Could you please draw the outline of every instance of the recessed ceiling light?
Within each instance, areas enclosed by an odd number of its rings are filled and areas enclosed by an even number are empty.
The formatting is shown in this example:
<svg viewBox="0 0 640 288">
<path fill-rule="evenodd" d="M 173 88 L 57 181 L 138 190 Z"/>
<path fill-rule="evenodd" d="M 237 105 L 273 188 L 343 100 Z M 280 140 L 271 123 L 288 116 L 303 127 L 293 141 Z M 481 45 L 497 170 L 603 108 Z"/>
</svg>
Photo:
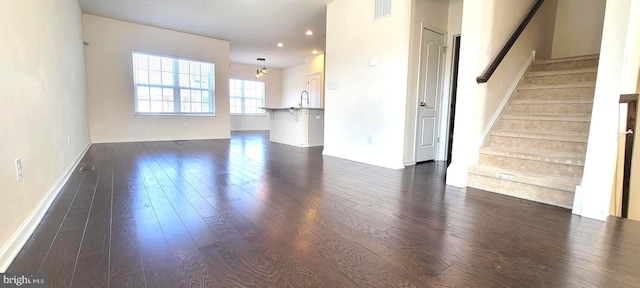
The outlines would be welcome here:
<svg viewBox="0 0 640 288">
<path fill-rule="evenodd" d="M 313 50 L 312 53 L 314 54 L 318 54 L 318 51 L 317 50 Z"/>
<path fill-rule="evenodd" d="M 313 35 L 313 32 L 311 30 L 307 30 L 305 34 L 309 36 Z"/>
<path fill-rule="evenodd" d="M 281 43 L 277 43 L 277 47 L 283 47 L 284 45 L 284 44 L 280 42 Z"/>
</svg>

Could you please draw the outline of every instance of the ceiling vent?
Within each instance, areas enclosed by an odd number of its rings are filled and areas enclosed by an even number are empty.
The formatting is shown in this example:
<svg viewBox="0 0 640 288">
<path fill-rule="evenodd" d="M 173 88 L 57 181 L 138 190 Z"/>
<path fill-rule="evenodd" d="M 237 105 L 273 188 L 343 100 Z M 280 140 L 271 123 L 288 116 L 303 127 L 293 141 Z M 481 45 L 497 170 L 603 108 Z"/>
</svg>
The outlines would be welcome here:
<svg viewBox="0 0 640 288">
<path fill-rule="evenodd" d="M 391 12 L 392 0 L 373 0 L 374 2 L 374 20 L 376 20 L 382 18 L 391 14 Z"/>
</svg>

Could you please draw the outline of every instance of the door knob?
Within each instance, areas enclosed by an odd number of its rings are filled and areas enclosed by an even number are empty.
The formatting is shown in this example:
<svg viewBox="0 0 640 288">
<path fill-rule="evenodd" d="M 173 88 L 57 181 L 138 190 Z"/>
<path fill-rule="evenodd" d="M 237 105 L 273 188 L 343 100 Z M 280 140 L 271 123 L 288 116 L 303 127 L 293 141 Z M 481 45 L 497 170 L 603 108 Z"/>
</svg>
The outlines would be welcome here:
<svg viewBox="0 0 640 288">
<path fill-rule="evenodd" d="M 420 106 L 422 107 L 426 107 L 426 103 L 424 102 L 420 102 Z"/>
</svg>

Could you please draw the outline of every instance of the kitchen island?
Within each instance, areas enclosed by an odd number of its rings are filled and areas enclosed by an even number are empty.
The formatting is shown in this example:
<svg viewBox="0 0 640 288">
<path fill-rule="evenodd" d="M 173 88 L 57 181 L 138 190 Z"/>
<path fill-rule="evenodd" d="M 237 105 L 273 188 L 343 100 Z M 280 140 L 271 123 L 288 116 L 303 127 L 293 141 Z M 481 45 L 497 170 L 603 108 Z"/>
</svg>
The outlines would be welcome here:
<svg viewBox="0 0 640 288">
<path fill-rule="evenodd" d="M 300 147 L 305 147 L 322 146 L 324 141 L 324 108 L 302 107 L 261 107 L 269 114 L 270 122 L 270 141 Z"/>
</svg>

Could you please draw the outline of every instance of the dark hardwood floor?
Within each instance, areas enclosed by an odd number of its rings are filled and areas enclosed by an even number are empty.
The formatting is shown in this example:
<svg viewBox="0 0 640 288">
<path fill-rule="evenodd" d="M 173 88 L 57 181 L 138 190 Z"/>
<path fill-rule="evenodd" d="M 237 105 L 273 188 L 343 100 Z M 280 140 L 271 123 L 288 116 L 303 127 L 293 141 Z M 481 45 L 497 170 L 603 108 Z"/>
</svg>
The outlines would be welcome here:
<svg viewBox="0 0 640 288">
<path fill-rule="evenodd" d="M 472 189 L 460 189 L 444 186 L 445 166 L 439 162 L 421 164 L 401 170 L 390 170 L 321 155 L 321 148 L 297 148 L 268 142 L 265 132 L 234 133 L 231 140 L 181 141 L 108 144 L 93 145 L 79 166 L 96 166 L 94 171 L 75 171 L 30 239 L 7 272 L 47 273 L 50 287 L 455 287 L 640 287 L 640 223 L 614 218 L 601 222 L 574 216 L 568 210 Z"/>
</svg>

